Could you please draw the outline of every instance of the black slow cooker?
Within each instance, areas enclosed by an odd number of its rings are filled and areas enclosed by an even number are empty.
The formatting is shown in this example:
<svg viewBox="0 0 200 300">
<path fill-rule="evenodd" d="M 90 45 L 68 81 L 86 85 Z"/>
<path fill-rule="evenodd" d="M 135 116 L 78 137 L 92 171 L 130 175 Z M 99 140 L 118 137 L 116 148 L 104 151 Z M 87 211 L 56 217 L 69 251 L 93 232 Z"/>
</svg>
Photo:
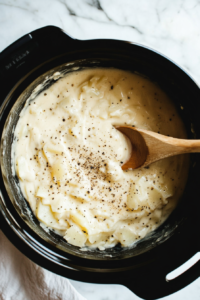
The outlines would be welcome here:
<svg viewBox="0 0 200 300">
<path fill-rule="evenodd" d="M 187 129 L 188 139 L 200 139 L 200 91 L 193 79 L 174 63 L 162 55 L 146 47 L 125 41 L 109 40 L 91 40 L 83 41 L 72 39 L 57 27 L 49 26 L 32 32 L 23 37 L 4 50 L 0 55 L 0 88 L 1 155 L 0 202 L 0 226 L 2 231 L 17 248 L 35 263 L 55 273 L 71 279 L 95 283 L 109 283 L 125 285 L 137 295 L 144 299 L 157 299 L 175 292 L 189 284 L 200 275 L 200 261 L 183 274 L 173 280 L 167 281 L 166 275 L 185 262 L 200 250 L 200 191 L 199 187 L 200 167 L 200 155 L 194 153 L 190 157 L 190 169 L 187 185 L 178 206 L 166 221 L 154 232 L 130 248 L 122 248 L 118 245 L 111 249 L 104 250 L 82 251 L 77 247 L 70 245 L 61 237 L 53 231 L 46 232 L 32 213 L 18 186 L 18 178 L 11 173 L 11 146 L 13 139 L 13 132 L 23 105 L 36 86 L 45 81 L 44 90 L 55 82 L 51 75 L 58 71 L 65 74 L 76 69 L 102 67 L 113 67 L 138 73 L 157 83 L 169 96 L 174 103 Z"/>
</svg>

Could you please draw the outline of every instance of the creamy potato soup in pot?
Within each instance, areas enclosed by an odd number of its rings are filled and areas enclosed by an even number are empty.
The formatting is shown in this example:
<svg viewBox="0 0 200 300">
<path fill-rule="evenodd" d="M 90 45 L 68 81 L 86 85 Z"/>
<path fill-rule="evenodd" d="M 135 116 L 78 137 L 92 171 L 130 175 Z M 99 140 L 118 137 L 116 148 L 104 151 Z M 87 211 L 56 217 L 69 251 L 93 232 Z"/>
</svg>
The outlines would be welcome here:
<svg viewBox="0 0 200 300">
<path fill-rule="evenodd" d="M 139 75 L 116 69 L 95 68 L 71 72 L 60 79 L 50 87 L 38 95 L 34 100 L 28 99 L 22 111 L 14 133 L 15 137 L 12 147 L 12 159 L 13 167 L 19 179 L 20 187 L 24 196 L 38 220 L 61 235 L 68 243 L 80 247 L 96 248 L 103 250 L 120 243 L 122 247 L 128 247 L 144 237 L 163 223 L 176 206 L 185 187 L 188 171 L 188 155 L 181 155 L 172 157 L 153 163 L 149 167 L 123 171 L 121 167 L 129 158 L 131 154 L 131 145 L 129 140 L 114 127 L 118 125 L 130 125 L 178 138 L 186 138 L 185 128 L 173 104 L 166 94 L 154 83 Z"/>
</svg>

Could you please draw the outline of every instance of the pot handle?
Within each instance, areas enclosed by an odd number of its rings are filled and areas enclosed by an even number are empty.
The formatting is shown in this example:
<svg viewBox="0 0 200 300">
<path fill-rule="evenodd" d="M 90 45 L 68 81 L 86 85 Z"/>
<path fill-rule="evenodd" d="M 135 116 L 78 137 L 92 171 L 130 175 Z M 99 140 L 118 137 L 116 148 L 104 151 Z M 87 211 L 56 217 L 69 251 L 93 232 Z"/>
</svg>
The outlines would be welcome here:
<svg viewBox="0 0 200 300">
<path fill-rule="evenodd" d="M 29 65 L 33 66 L 37 66 L 37 64 L 42 63 L 58 53 L 59 47 L 63 46 L 63 44 L 68 45 L 74 43 L 76 40 L 72 38 L 68 35 L 61 29 L 57 27 L 53 26 L 47 26 L 36 30 L 22 37 L 8 47 L 0 53 L 0 79 L 3 79 L 8 76 L 11 77 L 11 75 L 17 71 L 18 74 L 24 70 L 28 70 Z"/>
<path fill-rule="evenodd" d="M 200 260 L 197 262 L 187 270 L 174 279 L 168 281 L 166 278 L 167 274 L 171 272 L 168 269 L 167 273 L 165 268 L 155 268 L 152 265 L 152 269 L 145 271 L 136 278 L 131 278 L 131 273 L 126 283 L 125 280 L 122 284 L 129 288 L 133 292 L 138 296 L 146 300 L 153 300 L 162 298 L 167 296 L 180 290 L 190 284 L 200 276 Z"/>
</svg>

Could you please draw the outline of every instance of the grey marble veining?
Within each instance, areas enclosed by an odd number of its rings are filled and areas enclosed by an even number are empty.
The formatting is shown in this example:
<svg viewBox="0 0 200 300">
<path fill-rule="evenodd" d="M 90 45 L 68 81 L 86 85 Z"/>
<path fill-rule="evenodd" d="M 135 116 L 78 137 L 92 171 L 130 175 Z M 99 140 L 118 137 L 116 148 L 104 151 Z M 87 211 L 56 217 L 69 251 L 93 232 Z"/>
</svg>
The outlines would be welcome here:
<svg viewBox="0 0 200 300">
<path fill-rule="evenodd" d="M 199 83 L 200 81 L 200 55 L 200 3 L 196 0 L 175 0 L 171 1 L 163 0 L 143 0 L 139 1 L 131 0 L 63 0 L 46 0 L 40 1 L 12 0 L 8 1 L 2 0 L 0 4 L 1 25 L 0 34 L 1 39 L 0 44 L 0 51 L 17 38 L 28 32 L 40 27 L 50 24 L 59 26 L 72 36 L 79 39 L 108 38 L 113 38 L 137 42 L 151 47 L 163 53 L 178 63 L 192 74 Z"/>
<path fill-rule="evenodd" d="M 32 1 L 24 0 L 0 0 L 0 51 L 25 34 L 38 28 L 48 25 L 54 25 L 59 27 L 73 37 L 79 39 L 109 38 L 126 40 L 142 44 L 155 49 L 164 54 L 177 63 L 194 77 L 196 81 L 200 86 L 200 1 L 196 0 L 129 0 L 36 0 Z M 101 285 L 78 282 L 70 280 L 71 282 L 78 291 L 89 300 L 135 300 L 139 298 L 132 293 L 125 287 L 117 285 Z M 187 287 L 173 295 L 163 298 L 163 300 L 200 300 L 200 279 L 198 279 Z"/>
</svg>

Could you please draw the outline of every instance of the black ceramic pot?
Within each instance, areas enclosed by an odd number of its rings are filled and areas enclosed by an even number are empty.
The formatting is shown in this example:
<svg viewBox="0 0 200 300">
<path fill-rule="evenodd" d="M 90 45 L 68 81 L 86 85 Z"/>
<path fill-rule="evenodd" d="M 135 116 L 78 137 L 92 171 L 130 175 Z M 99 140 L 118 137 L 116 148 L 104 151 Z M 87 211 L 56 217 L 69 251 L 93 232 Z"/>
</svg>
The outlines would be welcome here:
<svg viewBox="0 0 200 300">
<path fill-rule="evenodd" d="M 155 232 L 139 242 L 136 246 L 128 249 L 117 246 L 112 249 L 82 252 L 77 247 L 70 245 L 54 232 L 48 233 L 44 231 L 35 217 L 30 213 L 30 209 L 18 187 L 18 179 L 11 174 L 11 145 L 13 137 L 13 131 L 16 125 L 19 114 L 27 98 L 31 94 L 32 90 L 48 76 L 58 71 L 65 73 L 70 72 L 77 68 L 113 67 L 139 73 L 156 82 L 171 98 L 185 124 L 189 138 L 200 138 L 200 91 L 198 87 L 188 74 L 170 60 L 158 53 L 146 47 L 136 44 L 122 41 L 110 40 L 95 40 L 81 41 L 72 39 L 59 28 L 49 26 L 35 31 L 26 35 L 0 53 L 0 127 L 2 138 L 1 142 L 0 209 L 0 226 L 2 231 L 19 250 L 37 264 L 55 273 L 71 279 L 96 283 L 112 283 L 125 285 L 141 298 L 148 299 L 156 299 L 170 294 L 182 288 L 197 278 L 200 274 L 200 261 L 182 275 L 171 281 L 166 281 L 166 275 L 186 261 L 200 250 L 200 240 L 199 236 L 200 228 L 200 200 L 199 183 L 200 155 L 192 154 L 190 158 L 190 171 L 187 185 L 182 198 L 177 208 L 162 226 L 158 228 Z M 52 78 L 46 81 L 45 89 L 55 82 Z"/>
</svg>

